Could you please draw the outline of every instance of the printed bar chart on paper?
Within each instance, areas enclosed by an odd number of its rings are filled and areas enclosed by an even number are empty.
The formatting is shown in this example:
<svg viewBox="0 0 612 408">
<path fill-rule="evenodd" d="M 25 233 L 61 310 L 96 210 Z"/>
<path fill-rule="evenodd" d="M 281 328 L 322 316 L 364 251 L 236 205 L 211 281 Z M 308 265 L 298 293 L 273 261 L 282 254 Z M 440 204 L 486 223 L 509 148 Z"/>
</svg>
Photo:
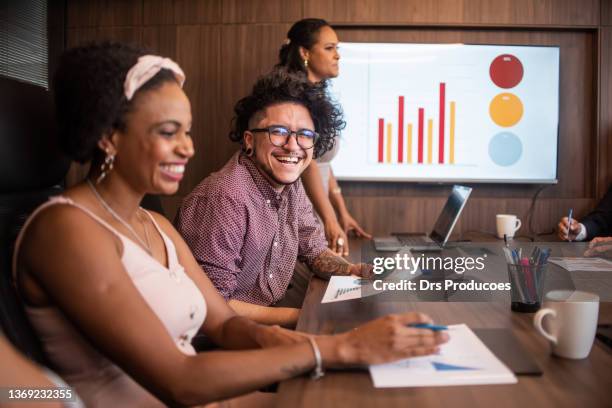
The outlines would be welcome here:
<svg viewBox="0 0 612 408">
<path fill-rule="evenodd" d="M 555 47 L 490 46 L 454 44 L 398 44 L 342 43 L 341 75 L 332 81 L 331 92 L 343 108 L 347 125 L 342 135 L 340 152 L 332 164 L 336 178 L 347 180 L 390 180 L 556 182 L 557 168 L 559 48 Z"/>
<path fill-rule="evenodd" d="M 457 324 L 448 326 L 449 342 L 442 345 L 439 353 L 421 357 L 415 357 L 390 363 L 370 366 L 370 372 L 375 388 L 414 387 L 447 386 L 487 384 L 510 384 L 518 382 L 516 377 L 482 342 L 466 324 Z"/>
</svg>

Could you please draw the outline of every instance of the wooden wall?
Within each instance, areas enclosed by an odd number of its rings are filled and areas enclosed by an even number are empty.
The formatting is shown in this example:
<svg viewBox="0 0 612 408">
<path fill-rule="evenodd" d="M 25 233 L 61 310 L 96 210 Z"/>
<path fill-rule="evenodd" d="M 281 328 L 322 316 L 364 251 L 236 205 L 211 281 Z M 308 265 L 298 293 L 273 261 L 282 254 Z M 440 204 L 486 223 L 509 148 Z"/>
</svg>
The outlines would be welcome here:
<svg viewBox="0 0 612 408">
<path fill-rule="evenodd" d="M 561 49 L 559 184 L 544 188 L 535 204 L 534 231 L 545 232 L 552 230 L 557 220 L 573 207 L 577 215 L 584 215 L 605 192 L 612 178 L 612 0 L 213 0 L 182 0 L 98 1 L 67 0 L 66 45 L 72 46 L 88 40 L 111 39 L 142 44 L 178 61 L 188 75 L 185 89 L 192 102 L 194 121 L 193 133 L 197 151 L 178 194 L 163 200 L 168 216 L 172 218 L 180 201 L 202 178 L 221 166 L 237 148 L 227 137 L 234 103 L 248 92 L 256 78 L 270 69 L 276 61 L 278 50 L 292 22 L 305 17 L 321 17 L 333 24 L 341 40 L 438 43 L 452 42 L 559 45 Z M 349 207 L 366 228 L 379 234 L 395 230 L 427 230 L 431 226 L 449 191 L 449 186 L 399 183 L 343 182 L 342 187 Z M 494 231 L 495 213 L 510 212 L 524 218 L 540 186 L 527 185 L 475 184 L 475 191 L 458 226 L 459 231 Z"/>
</svg>

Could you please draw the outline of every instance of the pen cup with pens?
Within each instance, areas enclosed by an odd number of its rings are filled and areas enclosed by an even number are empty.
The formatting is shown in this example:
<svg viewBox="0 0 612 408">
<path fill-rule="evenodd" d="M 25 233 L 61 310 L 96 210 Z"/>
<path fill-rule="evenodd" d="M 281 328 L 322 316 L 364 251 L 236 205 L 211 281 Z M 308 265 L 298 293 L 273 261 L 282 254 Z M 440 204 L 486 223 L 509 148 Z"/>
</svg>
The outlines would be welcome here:
<svg viewBox="0 0 612 408">
<path fill-rule="evenodd" d="M 504 251 L 507 263 L 510 285 L 511 283 L 511 310 L 516 312 L 531 313 L 538 311 L 541 305 L 546 272 L 548 264 L 547 260 L 550 255 L 550 249 L 542 249 L 536 246 L 528 257 L 523 254 L 522 248 L 512 249 L 508 247 L 504 247 Z"/>
</svg>

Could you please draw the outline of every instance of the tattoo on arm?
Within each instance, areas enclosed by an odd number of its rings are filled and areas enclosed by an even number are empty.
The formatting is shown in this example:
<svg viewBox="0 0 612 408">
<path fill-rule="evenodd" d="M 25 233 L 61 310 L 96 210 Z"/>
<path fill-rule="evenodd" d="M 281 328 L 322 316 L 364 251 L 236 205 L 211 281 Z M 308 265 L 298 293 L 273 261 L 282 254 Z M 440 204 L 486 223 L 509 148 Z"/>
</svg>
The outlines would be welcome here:
<svg viewBox="0 0 612 408">
<path fill-rule="evenodd" d="M 350 270 L 351 264 L 343 258 L 333 253 L 330 249 L 326 249 L 308 265 L 314 273 L 321 277 L 328 278 L 332 275 L 350 275 Z"/>
</svg>

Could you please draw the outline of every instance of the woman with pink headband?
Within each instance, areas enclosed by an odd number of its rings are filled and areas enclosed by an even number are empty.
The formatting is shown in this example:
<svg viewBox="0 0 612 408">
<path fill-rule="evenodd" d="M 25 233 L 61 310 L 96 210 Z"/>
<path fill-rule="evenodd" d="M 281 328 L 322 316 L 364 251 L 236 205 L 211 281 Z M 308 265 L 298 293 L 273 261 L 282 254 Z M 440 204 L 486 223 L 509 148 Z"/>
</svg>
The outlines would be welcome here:
<svg viewBox="0 0 612 408">
<path fill-rule="evenodd" d="M 29 317 L 56 372 L 74 387 L 88 407 L 190 405 L 203 404 L 251 393 L 231 402 L 237 405 L 269 405 L 272 394 L 252 393 L 266 385 L 309 372 L 318 378 L 326 367 L 376 363 L 433 352 L 446 337 L 428 330 L 405 327 L 407 323 L 431 321 L 425 316 L 413 313 L 380 318 L 346 334 L 331 336 L 309 336 L 273 326 L 264 326 L 236 315 L 214 288 L 173 226 L 163 217 L 138 207 L 144 194 L 175 194 L 194 149 L 190 134 L 192 120 L 190 102 L 181 88 L 186 76 L 175 62 L 120 44 L 105 44 L 75 48 L 65 53 L 53 81 L 62 150 L 70 157 L 82 163 L 91 162 L 91 170 L 86 180 L 45 203 L 34 212 L 24 226 L 16 243 L 13 271 Z M 227 351 L 196 353 L 190 341 L 201 332 Z"/>
</svg>

